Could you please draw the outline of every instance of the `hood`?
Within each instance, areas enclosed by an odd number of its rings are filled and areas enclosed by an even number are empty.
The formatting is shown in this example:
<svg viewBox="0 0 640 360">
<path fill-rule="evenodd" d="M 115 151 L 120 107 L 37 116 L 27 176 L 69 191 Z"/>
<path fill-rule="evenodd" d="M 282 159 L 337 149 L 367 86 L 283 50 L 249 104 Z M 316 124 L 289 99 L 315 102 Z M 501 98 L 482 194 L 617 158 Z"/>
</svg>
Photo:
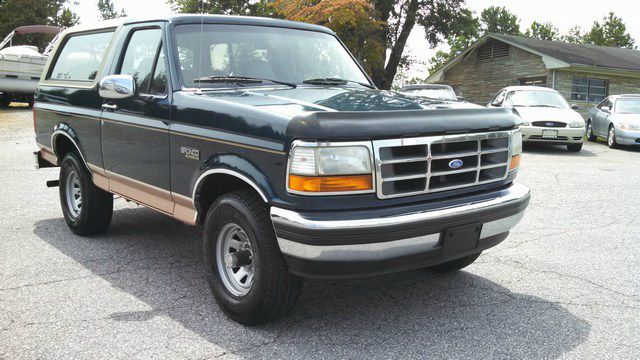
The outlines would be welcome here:
<svg viewBox="0 0 640 360">
<path fill-rule="evenodd" d="M 552 121 L 563 122 L 569 124 L 578 119 L 583 119 L 581 115 L 575 111 L 569 108 L 565 109 L 546 107 L 515 107 L 516 112 L 520 115 L 521 119 L 526 122 L 541 121 Z"/>
<path fill-rule="evenodd" d="M 300 86 L 294 89 L 254 88 L 244 90 L 240 89 L 227 92 L 208 92 L 204 93 L 207 97 L 258 107 L 263 110 L 290 117 L 316 112 L 337 112 L 354 111 L 359 112 L 380 111 L 417 110 L 425 109 L 425 107 L 393 92 L 374 89 L 369 89 L 346 87 L 338 87 Z"/>
</svg>

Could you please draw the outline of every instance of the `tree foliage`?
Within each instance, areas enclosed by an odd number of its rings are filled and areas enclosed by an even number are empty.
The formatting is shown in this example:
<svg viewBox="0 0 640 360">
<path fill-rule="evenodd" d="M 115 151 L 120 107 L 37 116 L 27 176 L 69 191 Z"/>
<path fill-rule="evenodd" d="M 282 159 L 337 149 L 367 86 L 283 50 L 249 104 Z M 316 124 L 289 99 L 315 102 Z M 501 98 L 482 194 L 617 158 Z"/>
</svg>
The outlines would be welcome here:
<svg viewBox="0 0 640 360">
<path fill-rule="evenodd" d="M 620 17 L 615 16 L 613 12 L 610 12 L 607 16 L 602 19 L 602 23 L 595 21 L 593 24 L 591 29 L 582 37 L 582 41 L 587 44 L 618 47 L 625 48 L 635 48 L 635 41 L 627 31 L 626 26 Z"/>
<path fill-rule="evenodd" d="M 383 29 L 384 23 L 376 18 L 375 10 L 372 4 L 366 0 L 346 0 L 324 1 L 296 0 L 275 0 L 271 5 L 274 14 L 287 19 L 317 24 L 327 27 L 335 31 L 338 36 L 345 44 L 363 66 L 367 72 L 371 73 L 374 65 L 384 60 L 385 46 L 374 35 Z"/>
<path fill-rule="evenodd" d="M 125 17 L 126 14 L 123 8 L 119 13 L 115 8 L 114 3 L 110 0 L 98 0 L 97 5 L 100 15 L 100 19 L 105 20 L 112 19 L 120 17 Z"/>
<path fill-rule="evenodd" d="M 65 27 L 73 26 L 78 23 L 78 17 L 70 8 L 71 4 L 66 0 L 0 0 L 0 36 L 4 37 L 14 29 L 20 26 L 31 25 L 51 25 Z M 52 35 L 48 34 L 32 34 L 28 35 L 17 35 L 14 39 L 13 44 L 23 44 L 36 45 L 42 52 L 52 38 Z"/>
<path fill-rule="evenodd" d="M 518 36 L 521 35 L 518 16 L 514 14 L 504 7 L 494 6 L 490 6 L 482 11 L 480 16 L 482 25 L 482 29 L 484 33 L 488 32 L 493 33 Z"/>
<path fill-rule="evenodd" d="M 560 38 L 559 31 L 553 24 L 549 22 L 545 23 L 541 23 L 537 21 L 535 21 L 531 24 L 530 28 L 525 31 L 524 36 L 529 37 L 535 38 L 543 40 L 557 40 Z"/>
</svg>

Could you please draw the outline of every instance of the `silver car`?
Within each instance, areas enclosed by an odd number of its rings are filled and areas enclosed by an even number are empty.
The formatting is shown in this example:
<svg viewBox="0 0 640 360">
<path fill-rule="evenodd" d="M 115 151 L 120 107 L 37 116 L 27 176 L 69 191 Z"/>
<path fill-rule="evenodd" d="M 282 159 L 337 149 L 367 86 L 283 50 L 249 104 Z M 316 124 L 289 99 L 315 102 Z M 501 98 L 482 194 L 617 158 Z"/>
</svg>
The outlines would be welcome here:
<svg viewBox="0 0 640 360">
<path fill-rule="evenodd" d="M 615 148 L 619 145 L 640 145 L 640 94 L 631 94 L 629 95 L 618 95 L 610 96 L 605 99 L 599 104 L 590 110 L 587 122 L 587 136 L 589 141 L 596 141 L 598 136 L 603 137 L 607 139 L 607 143 L 610 148 Z"/>
<path fill-rule="evenodd" d="M 585 122 L 580 114 L 575 111 L 576 107 L 569 104 L 559 92 L 549 88 L 533 86 L 511 86 L 503 89 L 497 93 L 487 107 L 506 107 L 513 108 L 520 116 L 522 120 L 521 130 L 524 142 L 533 142 L 559 144 L 566 145 L 569 151 L 577 152 L 581 150 L 583 143 L 585 131 Z"/>
</svg>

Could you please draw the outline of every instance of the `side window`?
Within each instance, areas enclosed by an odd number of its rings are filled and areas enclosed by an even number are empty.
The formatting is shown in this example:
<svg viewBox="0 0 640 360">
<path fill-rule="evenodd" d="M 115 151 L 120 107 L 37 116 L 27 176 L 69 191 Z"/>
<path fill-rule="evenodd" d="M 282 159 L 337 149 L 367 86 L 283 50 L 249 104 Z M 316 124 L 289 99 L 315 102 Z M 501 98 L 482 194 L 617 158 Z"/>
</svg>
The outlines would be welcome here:
<svg viewBox="0 0 640 360">
<path fill-rule="evenodd" d="M 156 65 L 153 72 L 151 83 L 149 89 L 149 94 L 158 95 L 167 94 L 167 79 L 165 58 L 162 45 L 161 45 L 159 49 L 158 56 L 156 61 Z"/>
<path fill-rule="evenodd" d="M 600 109 L 604 106 L 606 106 L 606 102 L 610 99 L 606 98 L 597 105 L 597 108 Z"/>
<path fill-rule="evenodd" d="M 492 105 L 501 106 L 503 101 L 504 101 L 506 93 L 506 91 L 502 91 L 498 93 L 492 102 Z"/>
<path fill-rule="evenodd" d="M 148 93 L 151 81 L 154 62 L 161 39 L 161 29 L 149 29 L 137 30 L 132 33 L 126 47 L 125 53 L 120 66 L 119 74 L 127 74 L 132 75 L 136 82 L 139 93 Z"/>
<path fill-rule="evenodd" d="M 71 81 L 91 81 L 95 79 L 109 44 L 113 36 L 113 31 L 108 32 L 73 35 L 66 39 L 56 57 L 55 63 L 49 73 L 47 79 Z"/>
</svg>

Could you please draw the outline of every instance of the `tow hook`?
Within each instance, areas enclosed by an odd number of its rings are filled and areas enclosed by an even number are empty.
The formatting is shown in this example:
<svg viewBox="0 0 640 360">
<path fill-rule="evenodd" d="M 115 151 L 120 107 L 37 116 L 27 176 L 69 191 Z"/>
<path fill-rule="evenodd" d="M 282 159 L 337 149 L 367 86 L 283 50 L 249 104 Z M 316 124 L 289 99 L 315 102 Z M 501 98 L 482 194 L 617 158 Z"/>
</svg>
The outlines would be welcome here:
<svg viewBox="0 0 640 360">
<path fill-rule="evenodd" d="M 50 180 L 46 182 L 46 185 L 48 188 L 57 187 L 59 186 L 59 180 Z"/>
</svg>

